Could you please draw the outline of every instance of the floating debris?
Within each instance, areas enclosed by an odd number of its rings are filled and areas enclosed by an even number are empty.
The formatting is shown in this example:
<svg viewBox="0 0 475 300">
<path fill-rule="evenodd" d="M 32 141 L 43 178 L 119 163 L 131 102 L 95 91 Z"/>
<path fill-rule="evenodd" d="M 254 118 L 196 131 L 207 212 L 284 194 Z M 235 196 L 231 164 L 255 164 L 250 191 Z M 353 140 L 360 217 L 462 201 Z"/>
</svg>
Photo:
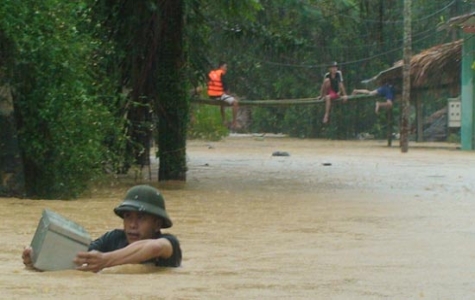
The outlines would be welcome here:
<svg viewBox="0 0 475 300">
<path fill-rule="evenodd" d="M 283 151 L 276 151 L 272 153 L 272 156 L 289 156 L 291 155 L 287 152 Z"/>
</svg>

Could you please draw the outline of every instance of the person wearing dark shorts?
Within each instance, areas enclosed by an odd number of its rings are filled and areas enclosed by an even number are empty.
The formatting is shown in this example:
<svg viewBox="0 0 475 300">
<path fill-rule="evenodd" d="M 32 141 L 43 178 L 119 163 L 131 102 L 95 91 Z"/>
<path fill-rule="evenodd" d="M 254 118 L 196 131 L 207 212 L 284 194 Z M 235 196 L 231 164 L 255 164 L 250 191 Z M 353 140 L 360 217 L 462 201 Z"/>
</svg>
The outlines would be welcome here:
<svg viewBox="0 0 475 300">
<path fill-rule="evenodd" d="M 354 95 L 358 94 L 377 95 L 386 99 L 386 101 L 384 102 L 378 102 L 378 100 L 375 104 L 375 113 L 378 114 L 380 108 L 390 109 L 393 107 L 393 103 L 395 98 L 395 95 L 394 86 L 388 83 L 386 83 L 374 90 L 360 89 L 356 89 L 351 93 Z"/>
</svg>

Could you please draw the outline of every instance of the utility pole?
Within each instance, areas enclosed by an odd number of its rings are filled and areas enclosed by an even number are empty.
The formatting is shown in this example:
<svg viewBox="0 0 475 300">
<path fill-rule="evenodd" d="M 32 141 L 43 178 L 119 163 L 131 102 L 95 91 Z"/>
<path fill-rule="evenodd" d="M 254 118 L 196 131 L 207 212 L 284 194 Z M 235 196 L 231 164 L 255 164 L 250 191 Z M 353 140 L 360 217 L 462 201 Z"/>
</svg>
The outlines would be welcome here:
<svg viewBox="0 0 475 300">
<path fill-rule="evenodd" d="M 411 77 L 410 79 L 411 68 L 410 64 L 411 64 L 412 49 L 411 26 L 411 18 L 412 20 L 411 11 L 411 0 L 404 0 L 404 27 L 403 50 L 403 81 L 402 104 L 402 114 L 400 138 L 400 145 L 402 153 L 407 153 L 408 151 L 409 116 L 410 93 L 411 87 Z"/>
</svg>

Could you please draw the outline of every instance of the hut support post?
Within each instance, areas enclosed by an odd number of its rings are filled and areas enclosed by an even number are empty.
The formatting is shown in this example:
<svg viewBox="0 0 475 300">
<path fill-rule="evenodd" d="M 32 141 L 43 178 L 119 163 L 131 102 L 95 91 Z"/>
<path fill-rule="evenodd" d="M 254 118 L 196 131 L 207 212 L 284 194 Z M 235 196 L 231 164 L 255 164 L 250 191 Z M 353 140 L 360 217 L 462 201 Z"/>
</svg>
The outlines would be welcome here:
<svg viewBox="0 0 475 300">
<path fill-rule="evenodd" d="M 417 93 L 416 96 L 416 116 L 417 122 L 416 120 L 417 128 L 417 142 L 423 142 L 423 123 L 424 125 L 422 106 L 423 106 L 420 93 Z"/>
<path fill-rule="evenodd" d="M 474 150 L 475 124 L 474 120 L 475 116 L 474 104 L 475 100 L 474 98 L 475 92 L 474 84 L 475 74 L 472 65 L 475 59 L 475 39 L 473 39 L 473 34 L 464 33 L 464 41 L 462 49 L 461 79 L 462 80 L 461 95 L 461 150 Z"/>
<path fill-rule="evenodd" d="M 387 146 L 390 147 L 392 146 L 393 125 L 393 110 L 392 108 L 387 110 Z"/>
</svg>

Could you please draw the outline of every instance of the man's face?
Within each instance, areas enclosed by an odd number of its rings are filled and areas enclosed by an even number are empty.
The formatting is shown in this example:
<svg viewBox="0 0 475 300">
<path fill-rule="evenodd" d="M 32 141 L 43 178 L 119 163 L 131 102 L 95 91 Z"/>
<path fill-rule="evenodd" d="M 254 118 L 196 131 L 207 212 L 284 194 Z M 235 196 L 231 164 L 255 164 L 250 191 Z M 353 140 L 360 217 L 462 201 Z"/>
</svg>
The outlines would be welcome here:
<svg viewBox="0 0 475 300">
<path fill-rule="evenodd" d="M 124 230 L 129 244 L 139 240 L 148 239 L 152 238 L 156 232 L 160 230 L 161 226 L 161 220 L 155 216 L 146 213 L 140 212 L 130 211 L 128 212 L 124 212 L 123 217 Z"/>
<path fill-rule="evenodd" d="M 225 73 L 227 70 L 227 64 L 223 64 L 221 67 L 221 68 Z"/>
<path fill-rule="evenodd" d="M 329 68 L 330 73 L 335 74 L 336 73 L 338 68 L 336 67 L 338 66 L 333 66 Z"/>
</svg>

